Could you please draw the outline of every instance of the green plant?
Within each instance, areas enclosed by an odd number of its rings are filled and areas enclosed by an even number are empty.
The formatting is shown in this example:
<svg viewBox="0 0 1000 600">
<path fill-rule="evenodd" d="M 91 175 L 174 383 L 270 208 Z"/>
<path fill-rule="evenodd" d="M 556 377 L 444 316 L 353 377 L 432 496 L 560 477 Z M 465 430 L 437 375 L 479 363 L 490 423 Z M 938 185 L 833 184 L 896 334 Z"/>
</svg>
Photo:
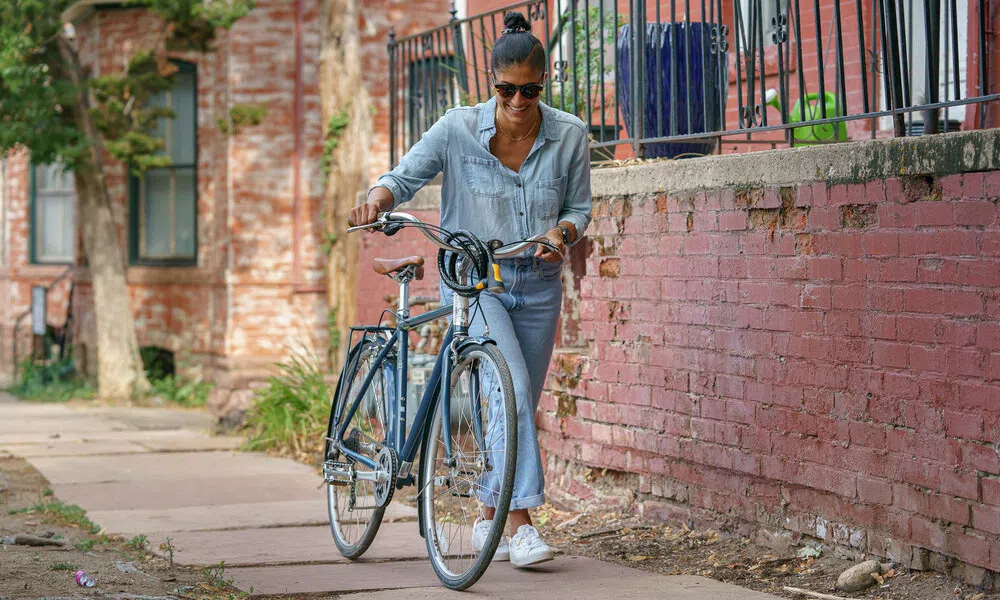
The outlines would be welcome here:
<svg viewBox="0 0 1000 600">
<path fill-rule="evenodd" d="M 217 126 L 220 132 L 227 134 L 231 133 L 235 135 L 239 133 L 240 128 L 259 125 L 268 114 L 268 106 L 266 102 L 262 104 L 238 104 L 231 107 L 229 111 L 228 119 L 217 119 Z"/>
<path fill-rule="evenodd" d="M 560 36 L 555 36 L 550 44 L 550 54 L 554 60 L 563 60 L 568 64 L 562 74 L 565 78 L 565 82 L 552 84 L 552 106 L 586 119 L 588 105 L 593 113 L 602 109 L 602 98 L 614 90 L 613 86 L 606 86 L 606 77 L 614 73 L 615 66 L 612 59 L 606 55 L 606 51 L 615 46 L 618 28 L 627 22 L 626 16 L 605 10 L 602 18 L 600 7 L 592 6 L 587 11 L 579 10 L 573 14 L 567 9 L 556 30 L 560 31 L 571 25 L 574 39 L 571 56 L 562 58 L 558 49 L 554 47 Z M 616 103 L 604 100 L 603 105 L 607 117 L 612 116 L 617 108 Z"/>
<path fill-rule="evenodd" d="M 225 579 L 225 561 L 220 561 L 219 565 L 215 567 L 208 567 L 203 570 L 203 575 L 208 586 L 215 590 L 222 590 L 233 583 L 233 577 Z"/>
<path fill-rule="evenodd" d="M 147 555 L 147 546 L 148 540 L 147 536 L 143 534 L 139 534 L 126 542 L 126 546 L 143 556 Z"/>
<path fill-rule="evenodd" d="M 17 383 L 7 390 L 22 399 L 44 402 L 64 402 L 74 399 L 90 399 L 97 393 L 76 371 L 71 353 L 62 359 L 44 363 L 26 358 L 20 365 Z"/>
<path fill-rule="evenodd" d="M 98 540 L 94 538 L 88 538 L 77 541 L 74 546 L 77 550 L 85 553 L 91 551 L 98 542 Z"/>
<path fill-rule="evenodd" d="M 320 170 L 325 175 L 329 175 L 334 152 L 338 146 L 344 129 L 350 124 L 350 113 L 351 105 L 349 104 L 330 117 L 325 134 L 322 156 L 320 160 Z"/>
<path fill-rule="evenodd" d="M 50 569 L 58 571 L 62 570 L 67 571 L 74 571 L 78 569 L 76 565 L 66 562 L 56 562 L 51 565 Z"/>
<path fill-rule="evenodd" d="M 164 540 L 166 541 L 160 544 L 160 549 L 166 552 L 168 556 L 169 562 L 170 567 L 173 568 L 174 564 L 174 553 L 176 549 L 172 543 L 172 538 L 168 537 Z"/>
<path fill-rule="evenodd" d="M 49 488 L 47 488 L 42 491 L 41 495 L 44 497 L 48 497 L 53 496 L 54 492 Z"/>
<path fill-rule="evenodd" d="M 321 444 L 326 426 L 332 391 L 326 382 L 319 361 L 314 357 L 296 353 L 287 362 L 276 365 L 280 373 L 269 378 L 266 386 L 256 393 L 254 403 L 247 414 L 246 427 L 248 434 L 243 448 L 249 450 L 270 450 L 295 456 L 312 456 L 316 445 Z"/>
<path fill-rule="evenodd" d="M 205 405 L 211 391 L 214 387 L 213 383 L 204 382 L 198 377 L 188 380 L 171 375 L 167 375 L 160 379 L 150 379 L 152 388 L 151 393 L 160 397 L 169 402 L 186 407 L 197 407 Z"/>
<path fill-rule="evenodd" d="M 57 500 L 52 502 L 43 502 L 30 507 L 9 512 L 10 514 L 25 513 L 41 515 L 46 522 L 79 527 L 90 534 L 97 534 L 101 529 L 87 517 L 85 510 L 76 505 L 70 505 Z"/>
</svg>

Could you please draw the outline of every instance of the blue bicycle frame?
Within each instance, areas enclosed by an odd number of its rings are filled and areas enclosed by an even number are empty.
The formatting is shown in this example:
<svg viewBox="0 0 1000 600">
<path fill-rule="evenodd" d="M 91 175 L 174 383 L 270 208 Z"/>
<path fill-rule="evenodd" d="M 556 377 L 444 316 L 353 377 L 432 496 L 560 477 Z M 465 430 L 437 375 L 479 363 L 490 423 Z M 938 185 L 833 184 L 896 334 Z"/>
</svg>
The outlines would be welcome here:
<svg viewBox="0 0 1000 600">
<path fill-rule="evenodd" d="M 400 464 L 396 486 L 401 487 L 413 481 L 410 472 L 429 415 L 433 415 L 439 400 L 442 404 L 442 416 L 451 415 L 451 386 L 445 385 L 442 393 L 438 394 L 441 380 L 450 381 L 452 372 L 453 339 L 457 338 L 478 342 L 486 341 L 478 338 L 468 338 L 468 327 L 449 326 L 421 400 L 410 433 L 406 435 L 406 417 L 408 378 L 408 333 L 423 324 L 451 314 L 454 306 L 448 305 L 410 318 L 399 319 L 396 328 L 379 326 L 351 327 L 349 339 L 352 348 L 355 333 L 362 332 L 362 341 L 367 335 L 394 332 L 375 359 L 375 366 L 384 364 L 398 343 L 399 353 L 395 367 L 395 381 L 388 388 L 386 435 L 389 445 L 396 451 Z M 346 431 L 380 368 L 373 368 L 369 372 L 337 427 L 335 442 L 341 453 L 372 471 L 378 467 L 372 459 L 345 446 L 342 441 Z M 446 456 L 451 456 L 450 418 L 442 418 L 443 438 Z M 473 402 L 475 436 L 482 442 L 483 435 L 479 402 Z M 342 373 L 347 374 L 347 369 L 354 357 L 349 353 Z M 478 397 L 477 378 L 472 378 L 474 389 L 472 398 Z M 342 381 L 341 385 L 350 385 L 350 382 Z"/>
</svg>

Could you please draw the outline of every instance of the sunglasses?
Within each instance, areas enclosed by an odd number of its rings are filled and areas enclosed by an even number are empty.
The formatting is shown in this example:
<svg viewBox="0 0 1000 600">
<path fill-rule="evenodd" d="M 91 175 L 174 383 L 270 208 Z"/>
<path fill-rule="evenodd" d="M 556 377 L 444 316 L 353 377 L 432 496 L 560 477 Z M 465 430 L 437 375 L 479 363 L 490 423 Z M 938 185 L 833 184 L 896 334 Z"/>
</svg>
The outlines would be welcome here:
<svg viewBox="0 0 1000 600">
<path fill-rule="evenodd" d="M 498 83 L 494 76 L 494 86 L 497 92 L 504 98 L 514 98 L 519 91 L 525 99 L 533 99 L 539 97 L 544 89 L 543 84 L 531 83 L 519 86 L 508 83 Z"/>
</svg>

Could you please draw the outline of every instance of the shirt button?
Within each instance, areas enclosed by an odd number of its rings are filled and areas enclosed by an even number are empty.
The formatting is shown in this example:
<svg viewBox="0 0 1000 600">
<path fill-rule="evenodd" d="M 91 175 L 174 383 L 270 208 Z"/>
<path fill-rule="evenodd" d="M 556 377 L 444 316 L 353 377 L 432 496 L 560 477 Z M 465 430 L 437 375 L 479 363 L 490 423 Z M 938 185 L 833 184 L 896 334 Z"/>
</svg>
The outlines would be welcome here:
<svg viewBox="0 0 1000 600">
<path fill-rule="evenodd" d="M 521 188 L 522 187 L 521 183 L 516 183 L 516 187 L 519 188 Z"/>
<path fill-rule="evenodd" d="M 520 217 L 521 216 L 524 216 L 524 212 L 519 212 Z"/>
</svg>

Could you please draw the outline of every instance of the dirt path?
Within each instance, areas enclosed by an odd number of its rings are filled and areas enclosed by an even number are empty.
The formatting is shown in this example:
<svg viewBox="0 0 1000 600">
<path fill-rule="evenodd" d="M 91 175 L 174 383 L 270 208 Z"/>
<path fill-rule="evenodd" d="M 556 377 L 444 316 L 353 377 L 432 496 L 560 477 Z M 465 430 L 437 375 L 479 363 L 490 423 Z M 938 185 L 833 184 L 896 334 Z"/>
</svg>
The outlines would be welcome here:
<svg viewBox="0 0 1000 600">
<path fill-rule="evenodd" d="M 805 597 L 784 591 L 785 585 L 843 597 L 889 600 L 1000 600 L 1000 594 L 986 592 L 953 578 L 932 572 L 912 572 L 902 569 L 891 571 L 882 585 L 876 585 L 862 593 L 848 594 L 834 589 L 839 573 L 856 563 L 838 557 L 828 548 L 817 558 L 799 558 L 794 554 L 779 555 L 744 538 L 725 536 L 713 530 L 701 530 L 643 522 L 633 515 L 622 513 L 585 514 L 559 511 L 548 505 L 536 513 L 536 521 L 545 539 L 566 553 L 591 557 L 662 575 L 699 575 L 747 588 L 790 598 Z"/>
</svg>

